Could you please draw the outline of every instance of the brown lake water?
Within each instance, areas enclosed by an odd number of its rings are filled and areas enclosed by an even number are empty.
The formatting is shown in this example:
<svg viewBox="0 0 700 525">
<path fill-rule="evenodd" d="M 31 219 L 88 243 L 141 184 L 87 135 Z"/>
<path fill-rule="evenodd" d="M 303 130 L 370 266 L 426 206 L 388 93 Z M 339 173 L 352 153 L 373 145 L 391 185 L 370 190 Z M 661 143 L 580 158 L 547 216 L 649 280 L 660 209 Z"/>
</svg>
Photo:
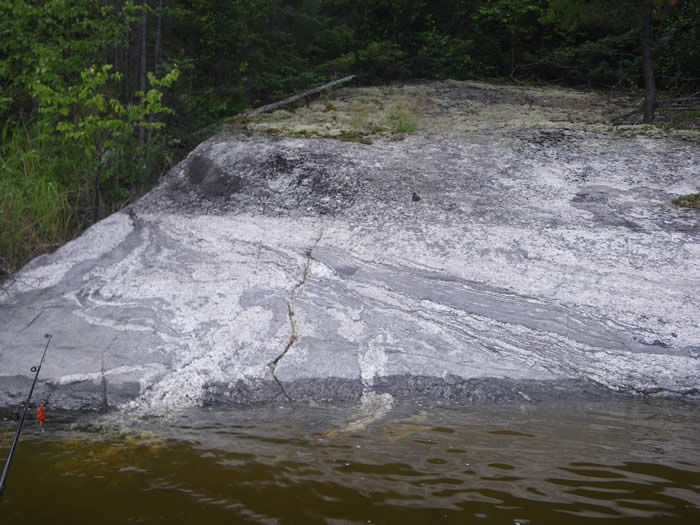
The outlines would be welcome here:
<svg viewBox="0 0 700 525">
<path fill-rule="evenodd" d="M 492 406 L 439 407 L 400 402 L 378 420 L 357 411 L 359 407 L 325 408 L 278 406 L 254 409 L 199 409 L 164 417 L 122 423 L 115 418 L 48 412 L 44 433 L 32 417 L 25 428 L 0 506 L 0 524 L 186 523 L 207 524 L 281 523 L 285 524 L 530 523 L 700 523 L 700 403 L 618 401 L 610 402 Z"/>
</svg>

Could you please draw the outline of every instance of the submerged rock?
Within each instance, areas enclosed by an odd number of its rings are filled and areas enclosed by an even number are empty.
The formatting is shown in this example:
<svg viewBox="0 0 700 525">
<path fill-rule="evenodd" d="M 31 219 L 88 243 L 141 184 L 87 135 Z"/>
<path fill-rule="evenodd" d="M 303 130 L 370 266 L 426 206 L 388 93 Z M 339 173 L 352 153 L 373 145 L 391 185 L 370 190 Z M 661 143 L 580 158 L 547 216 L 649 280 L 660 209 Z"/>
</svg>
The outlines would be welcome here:
<svg viewBox="0 0 700 525">
<path fill-rule="evenodd" d="M 304 139 L 258 134 L 268 118 L 284 136 L 275 113 L 247 126 L 252 133 L 225 132 L 202 143 L 141 201 L 93 226 L 75 241 L 26 265 L 0 299 L 0 406 L 15 403 L 26 395 L 47 331 L 54 335 L 34 398 L 54 406 L 96 409 L 119 406 L 158 412 L 168 408 L 215 403 L 247 404 L 289 400 L 328 402 L 367 399 L 367 395 L 417 396 L 461 402 L 645 395 L 700 397 L 700 264 L 700 217 L 696 210 L 671 206 L 672 197 L 697 191 L 700 150 L 696 141 L 610 132 L 595 95 L 564 91 L 490 87 L 471 83 L 437 83 L 385 92 L 387 108 L 398 95 L 402 111 L 415 110 L 416 134 L 375 129 L 371 145 L 323 138 Z M 333 108 L 367 103 L 362 90 L 341 90 Z M 313 106 L 297 110 L 308 129 L 314 127 Z M 283 115 L 292 130 L 296 112 Z M 522 107 L 540 116 L 529 120 Z M 346 126 L 353 116 L 336 118 Z"/>
</svg>

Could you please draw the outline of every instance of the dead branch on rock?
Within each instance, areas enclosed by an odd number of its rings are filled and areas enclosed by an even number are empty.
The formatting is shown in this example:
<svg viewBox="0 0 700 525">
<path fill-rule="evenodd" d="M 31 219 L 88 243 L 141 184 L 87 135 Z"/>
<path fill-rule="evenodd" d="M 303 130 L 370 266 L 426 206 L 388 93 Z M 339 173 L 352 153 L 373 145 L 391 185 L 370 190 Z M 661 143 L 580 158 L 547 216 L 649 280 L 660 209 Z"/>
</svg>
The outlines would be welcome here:
<svg viewBox="0 0 700 525">
<path fill-rule="evenodd" d="M 354 79 L 356 75 L 352 75 L 341 79 L 333 81 L 300 94 L 288 98 L 278 102 L 267 105 L 245 112 L 244 115 L 248 117 L 254 116 L 259 114 L 273 111 L 279 108 L 296 102 L 322 92 L 343 83 L 348 82 Z"/>
</svg>

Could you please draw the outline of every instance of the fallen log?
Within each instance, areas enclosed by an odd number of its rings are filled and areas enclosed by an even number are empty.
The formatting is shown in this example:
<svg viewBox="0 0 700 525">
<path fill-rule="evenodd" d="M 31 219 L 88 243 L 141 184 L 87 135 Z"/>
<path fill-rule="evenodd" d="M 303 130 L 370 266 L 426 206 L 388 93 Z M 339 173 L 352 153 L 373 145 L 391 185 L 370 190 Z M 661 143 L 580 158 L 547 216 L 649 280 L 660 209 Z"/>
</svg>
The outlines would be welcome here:
<svg viewBox="0 0 700 525">
<path fill-rule="evenodd" d="M 259 114 L 273 111 L 279 108 L 309 97 L 343 83 L 348 82 L 355 78 L 355 74 L 338 80 L 333 81 L 305 92 L 271 104 L 267 105 L 245 112 L 244 115 L 248 117 L 254 116 Z"/>
</svg>

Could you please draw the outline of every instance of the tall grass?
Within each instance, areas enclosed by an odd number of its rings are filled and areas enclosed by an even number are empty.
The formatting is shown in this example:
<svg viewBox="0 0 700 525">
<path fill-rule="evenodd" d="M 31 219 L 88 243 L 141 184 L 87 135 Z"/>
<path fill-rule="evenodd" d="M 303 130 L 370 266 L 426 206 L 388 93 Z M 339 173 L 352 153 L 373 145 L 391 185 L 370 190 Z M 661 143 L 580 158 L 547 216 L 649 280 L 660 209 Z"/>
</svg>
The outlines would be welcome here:
<svg viewBox="0 0 700 525">
<path fill-rule="evenodd" d="M 70 192 L 65 182 L 59 179 L 55 171 L 57 164 L 53 161 L 53 152 L 32 137 L 32 130 L 23 124 L 7 123 L 2 131 L 2 143 L 0 147 L 0 279 L 15 270 L 34 257 L 52 251 L 75 235 L 79 227 L 74 211 L 79 196 L 74 189 Z"/>
<path fill-rule="evenodd" d="M 146 147 L 139 144 L 136 137 L 127 137 L 123 143 L 113 145 L 100 161 L 101 177 L 99 187 L 95 186 L 95 164 L 87 158 L 82 144 L 66 142 L 52 130 L 51 126 L 41 121 L 29 124 L 16 120 L 6 122 L 0 134 L 0 281 L 38 255 L 52 251 L 77 235 L 96 220 L 118 210 L 144 193 L 156 182 L 160 173 L 173 162 L 167 149 L 158 136 Z"/>
<path fill-rule="evenodd" d="M 389 115 L 388 120 L 391 125 L 392 133 L 407 134 L 414 133 L 418 128 L 418 121 L 414 113 L 405 110 L 401 110 Z"/>
<path fill-rule="evenodd" d="M 416 100 L 410 97 L 400 97 L 389 107 L 386 118 L 387 124 L 393 134 L 408 134 L 413 133 L 419 128 L 418 117 L 418 104 Z"/>
</svg>

